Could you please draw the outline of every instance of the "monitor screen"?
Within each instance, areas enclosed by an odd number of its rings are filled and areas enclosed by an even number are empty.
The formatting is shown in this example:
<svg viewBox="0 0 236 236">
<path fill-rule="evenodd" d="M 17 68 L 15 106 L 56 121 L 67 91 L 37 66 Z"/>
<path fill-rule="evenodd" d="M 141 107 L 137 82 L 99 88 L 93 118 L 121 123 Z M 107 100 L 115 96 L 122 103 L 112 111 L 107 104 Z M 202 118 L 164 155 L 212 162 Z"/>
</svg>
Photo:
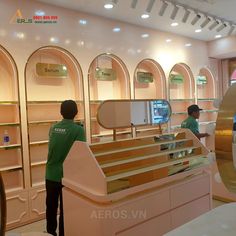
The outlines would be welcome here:
<svg viewBox="0 0 236 236">
<path fill-rule="evenodd" d="M 165 100 L 157 100 L 155 101 L 151 101 L 150 103 L 151 119 L 151 123 L 154 124 L 158 124 L 167 123 L 170 117 L 171 113 L 171 109 L 169 103 Z"/>
</svg>

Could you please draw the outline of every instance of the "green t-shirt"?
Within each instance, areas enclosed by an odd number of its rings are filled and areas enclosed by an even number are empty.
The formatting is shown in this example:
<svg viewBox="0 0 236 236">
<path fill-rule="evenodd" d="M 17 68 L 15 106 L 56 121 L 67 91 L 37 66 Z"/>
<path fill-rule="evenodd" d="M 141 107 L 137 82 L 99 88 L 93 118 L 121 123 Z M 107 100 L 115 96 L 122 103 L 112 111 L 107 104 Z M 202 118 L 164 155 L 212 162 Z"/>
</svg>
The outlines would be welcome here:
<svg viewBox="0 0 236 236">
<path fill-rule="evenodd" d="M 49 132 L 49 141 L 48 154 L 48 158 L 46 166 L 46 179 L 49 180 L 53 181 L 60 182 L 63 176 L 63 163 L 73 144 L 75 140 L 86 141 L 85 137 L 85 133 L 83 128 L 82 126 L 77 124 L 72 120 L 67 119 L 63 119 L 63 120 L 52 126 Z"/>
<path fill-rule="evenodd" d="M 193 116 L 188 116 L 188 118 L 183 121 L 181 125 L 181 128 L 187 128 L 191 130 L 194 134 L 198 134 L 199 132 L 199 125 L 195 118 L 191 117 Z"/>
</svg>

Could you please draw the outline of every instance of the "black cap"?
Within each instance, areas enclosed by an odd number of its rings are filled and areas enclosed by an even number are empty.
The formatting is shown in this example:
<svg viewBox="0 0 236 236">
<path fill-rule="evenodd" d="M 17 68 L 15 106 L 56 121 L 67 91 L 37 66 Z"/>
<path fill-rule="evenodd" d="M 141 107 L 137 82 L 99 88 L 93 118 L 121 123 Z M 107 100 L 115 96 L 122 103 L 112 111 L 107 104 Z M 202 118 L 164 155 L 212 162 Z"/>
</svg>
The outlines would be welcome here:
<svg viewBox="0 0 236 236">
<path fill-rule="evenodd" d="M 197 112 L 202 110 L 204 109 L 201 109 L 197 106 L 199 105 L 194 105 L 196 104 L 192 105 L 187 108 L 188 112 L 189 116 L 190 115 L 194 112 Z"/>
</svg>

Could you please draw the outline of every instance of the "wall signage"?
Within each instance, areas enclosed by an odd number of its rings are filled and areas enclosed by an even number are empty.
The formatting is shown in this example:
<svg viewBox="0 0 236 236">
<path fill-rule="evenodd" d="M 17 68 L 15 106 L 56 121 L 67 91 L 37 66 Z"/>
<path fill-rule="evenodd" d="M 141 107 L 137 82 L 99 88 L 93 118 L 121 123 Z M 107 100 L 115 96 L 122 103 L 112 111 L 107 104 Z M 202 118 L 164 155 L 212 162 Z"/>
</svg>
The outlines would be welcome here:
<svg viewBox="0 0 236 236">
<path fill-rule="evenodd" d="M 202 85 L 207 84 L 207 80 L 206 76 L 197 76 L 197 85 Z"/>
<path fill-rule="evenodd" d="M 41 63 L 37 63 L 36 66 L 36 72 L 38 76 L 49 77 L 67 77 L 68 73 L 68 71 L 66 65 L 61 64 L 57 64 Z"/>
<path fill-rule="evenodd" d="M 149 72 L 137 72 L 137 81 L 140 83 L 152 83 L 153 81 L 153 74 Z"/>
<path fill-rule="evenodd" d="M 106 81 L 111 81 L 116 80 L 117 76 L 116 75 L 116 71 L 112 70 L 114 69 L 106 68 L 98 68 L 98 66 L 95 70 L 95 77 L 97 80 Z"/>
<path fill-rule="evenodd" d="M 171 74 L 170 77 L 170 82 L 174 84 L 182 84 L 184 82 L 184 78 L 183 75 L 177 74 Z"/>
</svg>

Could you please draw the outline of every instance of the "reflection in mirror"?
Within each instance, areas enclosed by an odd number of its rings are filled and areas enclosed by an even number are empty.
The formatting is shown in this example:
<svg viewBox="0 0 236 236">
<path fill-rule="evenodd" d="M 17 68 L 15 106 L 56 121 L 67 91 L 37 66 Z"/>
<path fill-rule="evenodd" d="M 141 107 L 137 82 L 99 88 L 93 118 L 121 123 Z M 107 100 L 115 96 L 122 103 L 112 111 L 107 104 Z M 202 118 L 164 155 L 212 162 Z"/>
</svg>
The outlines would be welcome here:
<svg viewBox="0 0 236 236">
<path fill-rule="evenodd" d="M 236 84 L 233 84 L 227 91 L 223 98 L 222 102 L 221 102 L 219 110 L 216 124 L 215 139 L 215 148 L 217 164 L 220 175 L 223 182 L 229 191 L 236 194 L 236 171 L 235 142 L 235 125 L 236 117 L 235 119 L 236 111 L 235 101 L 236 97 Z"/>
<path fill-rule="evenodd" d="M 130 101 L 124 100 L 108 100 L 104 102 L 99 106 L 97 116 L 98 121 L 101 126 L 107 129 L 113 129 L 129 127 L 135 126 L 150 125 L 160 125 L 168 122 L 171 114 L 171 108 L 167 100 L 160 99 L 158 100 L 128 100 Z"/>
</svg>

